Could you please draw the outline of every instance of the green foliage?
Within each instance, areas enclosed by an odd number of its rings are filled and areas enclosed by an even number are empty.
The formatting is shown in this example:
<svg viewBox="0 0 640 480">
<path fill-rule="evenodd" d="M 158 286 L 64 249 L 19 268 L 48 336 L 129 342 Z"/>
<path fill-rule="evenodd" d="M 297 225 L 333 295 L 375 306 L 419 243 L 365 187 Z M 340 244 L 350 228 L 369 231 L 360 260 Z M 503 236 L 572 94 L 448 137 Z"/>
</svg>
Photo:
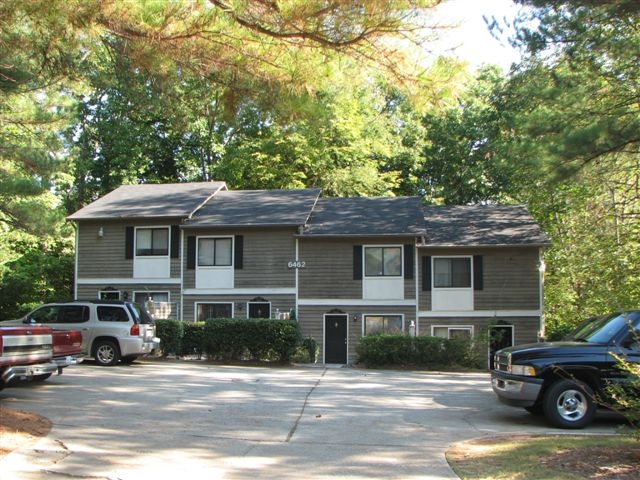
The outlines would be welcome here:
<svg viewBox="0 0 640 480">
<path fill-rule="evenodd" d="M 640 440 L 640 364 L 630 362 L 621 357 L 618 357 L 617 368 L 623 372 L 627 377 L 628 382 L 623 382 L 612 384 L 607 388 L 607 392 L 611 397 L 613 401 L 613 408 L 619 411 L 624 415 L 632 429 L 628 432 L 637 440 Z"/>
<path fill-rule="evenodd" d="M 73 299 L 74 256 L 72 246 L 68 241 L 55 241 L 49 244 L 44 244 L 28 236 L 22 235 L 17 243 L 13 244 L 14 250 L 13 254 L 16 258 L 4 264 L 0 264 L 0 319 L 10 319 L 20 317 L 39 305 L 43 303 Z"/>
<path fill-rule="evenodd" d="M 300 343 L 300 335 L 297 322 L 272 320 L 252 319 L 214 319 L 206 321 L 203 331 L 203 350 L 209 358 L 219 360 L 244 360 L 288 362 Z"/>
<path fill-rule="evenodd" d="M 526 169 L 528 162 L 512 162 L 505 145 L 509 138 L 505 131 L 502 105 L 498 99 L 504 84 L 504 77 L 497 68 L 485 68 L 471 81 L 460 95 L 457 103 L 430 111 L 423 118 L 426 143 L 422 153 L 422 164 L 418 172 L 420 189 L 430 204 L 465 204 L 485 202 L 501 202 L 513 200 L 523 182 L 522 177 L 531 175 Z"/>
<path fill-rule="evenodd" d="M 180 355 L 185 356 L 195 356 L 198 360 L 202 357 L 203 350 L 204 326 L 205 326 L 204 322 L 188 323 L 183 323 L 183 336 L 181 340 L 181 344 Z"/>
<path fill-rule="evenodd" d="M 312 337 L 307 337 L 302 340 L 301 348 L 302 347 L 307 355 L 307 361 L 310 363 L 316 363 L 319 350 L 318 342 Z"/>
<path fill-rule="evenodd" d="M 182 352 L 182 343 L 184 336 L 184 322 L 173 320 L 164 320 L 160 319 L 155 321 L 156 327 L 156 334 L 161 341 L 161 348 L 164 356 L 171 355 L 176 355 Z"/>
<path fill-rule="evenodd" d="M 476 347 L 472 341 L 467 339 L 446 339 L 438 337 L 421 336 L 413 337 L 403 335 L 381 334 L 362 337 L 357 348 L 358 362 L 370 367 L 399 366 L 431 369 L 459 367 L 478 368 L 479 364 Z"/>
</svg>

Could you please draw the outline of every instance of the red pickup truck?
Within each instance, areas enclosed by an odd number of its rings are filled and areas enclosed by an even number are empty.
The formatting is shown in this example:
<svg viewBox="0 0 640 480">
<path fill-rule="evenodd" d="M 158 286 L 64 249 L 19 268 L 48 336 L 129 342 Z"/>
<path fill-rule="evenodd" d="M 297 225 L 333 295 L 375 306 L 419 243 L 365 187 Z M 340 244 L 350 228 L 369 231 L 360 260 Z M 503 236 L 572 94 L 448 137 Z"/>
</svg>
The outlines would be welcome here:
<svg viewBox="0 0 640 480">
<path fill-rule="evenodd" d="M 48 378 L 54 373 L 61 374 L 64 367 L 82 362 L 83 357 L 81 352 L 82 338 L 81 331 L 62 331 L 42 326 L 9 326 L 0 328 L 0 389 L 19 379 L 27 379 L 42 381 Z"/>
</svg>

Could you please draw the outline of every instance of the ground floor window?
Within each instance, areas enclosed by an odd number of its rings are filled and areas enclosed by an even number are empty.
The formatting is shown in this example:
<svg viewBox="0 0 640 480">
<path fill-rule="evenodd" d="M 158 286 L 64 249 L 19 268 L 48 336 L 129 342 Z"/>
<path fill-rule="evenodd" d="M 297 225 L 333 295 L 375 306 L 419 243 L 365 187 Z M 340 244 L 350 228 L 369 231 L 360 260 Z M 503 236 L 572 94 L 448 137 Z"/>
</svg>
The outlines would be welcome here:
<svg viewBox="0 0 640 480">
<path fill-rule="evenodd" d="M 233 318 L 233 303 L 198 303 L 196 307 L 196 321 L 204 321 L 213 318 Z"/>
<path fill-rule="evenodd" d="M 403 320 L 402 315 L 364 315 L 364 335 L 371 335 L 384 333 L 395 334 L 403 333 Z"/>
<path fill-rule="evenodd" d="M 112 289 L 108 289 L 99 292 L 99 299 L 102 300 L 120 300 L 121 298 L 121 292 L 117 290 Z"/>
<path fill-rule="evenodd" d="M 248 318 L 271 318 L 271 304 L 268 302 L 248 302 Z"/>
<path fill-rule="evenodd" d="M 450 339 L 469 339 L 473 337 L 473 326 L 444 326 L 436 325 L 432 327 L 432 336 Z"/>
</svg>

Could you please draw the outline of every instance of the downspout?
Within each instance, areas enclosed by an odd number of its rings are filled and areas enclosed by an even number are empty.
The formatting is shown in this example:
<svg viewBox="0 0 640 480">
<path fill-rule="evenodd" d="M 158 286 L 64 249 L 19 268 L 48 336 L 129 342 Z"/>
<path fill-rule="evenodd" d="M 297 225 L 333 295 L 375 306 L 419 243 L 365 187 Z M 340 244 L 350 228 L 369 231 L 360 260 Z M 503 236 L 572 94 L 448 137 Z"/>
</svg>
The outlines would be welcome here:
<svg viewBox="0 0 640 480">
<path fill-rule="evenodd" d="M 539 294 L 540 316 L 540 323 L 539 340 L 542 339 L 546 336 L 546 329 L 544 311 L 544 280 L 546 268 L 546 265 L 544 261 L 543 248 L 540 248 L 539 253 Z"/>
<path fill-rule="evenodd" d="M 180 321 L 184 321 L 184 258 L 185 250 L 184 241 L 184 230 L 180 228 L 180 250 L 181 248 L 180 257 L 180 298 L 179 302 L 180 306 L 180 314 L 178 320 Z M 194 322 L 195 320 L 195 314 L 194 316 Z"/>
<path fill-rule="evenodd" d="M 295 274 L 295 314 L 296 322 L 300 323 L 299 312 L 299 268 L 294 268 Z M 298 262 L 299 260 L 299 238 L 295 237 L 295 261 Z"/>
<path fill-rule="evenodd" d="M 75 233 L 75 251 L 74 274 L 74 299 L 78 299 L 78 262 L 79 254 L 78 256 L 79 234 L 79 225 L 75 222 L 73 222 Z"/>
<path fill-rule="evenodd" d="M 415 288 L 415 337 L 419 336 L 420 327 L 419 314 L 420 307 L 419 291 L 420 271 L 418 270 L 419 262 L 418 254 L 419 250 L 416 240 L 414 259 L 414 270 L 415 274 L 414 278 Z"/>
</svg>

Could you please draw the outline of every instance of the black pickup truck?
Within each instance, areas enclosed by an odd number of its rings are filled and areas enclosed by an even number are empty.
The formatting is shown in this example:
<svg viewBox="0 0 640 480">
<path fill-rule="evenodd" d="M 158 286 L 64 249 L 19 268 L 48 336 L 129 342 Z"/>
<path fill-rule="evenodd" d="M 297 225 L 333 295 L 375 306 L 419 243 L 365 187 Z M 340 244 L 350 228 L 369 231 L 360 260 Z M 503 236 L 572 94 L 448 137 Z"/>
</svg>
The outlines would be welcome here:
<svg viewBox="0 0 640 480">
<path fill-rule="evenodd" d="M 491 373 L 492 386 L 500 401 L 511 406 L 523 407 L 533 413 L 543 413 L 554 426 L 562 428 L 583 428 L 593 420 L 598 406 L 606 406 L 606 387 L 613 382 L 625 381 L 625 374 L 617 367 L 618 361 L 617 356 L 635 363 L 640 362 L 640 311 L 629 311 L 601 317 L 592 318 L 583 323 L 565 341 L 529 344 L 506 348 L 495 353 L 494 368 Z"/>
</svg>

